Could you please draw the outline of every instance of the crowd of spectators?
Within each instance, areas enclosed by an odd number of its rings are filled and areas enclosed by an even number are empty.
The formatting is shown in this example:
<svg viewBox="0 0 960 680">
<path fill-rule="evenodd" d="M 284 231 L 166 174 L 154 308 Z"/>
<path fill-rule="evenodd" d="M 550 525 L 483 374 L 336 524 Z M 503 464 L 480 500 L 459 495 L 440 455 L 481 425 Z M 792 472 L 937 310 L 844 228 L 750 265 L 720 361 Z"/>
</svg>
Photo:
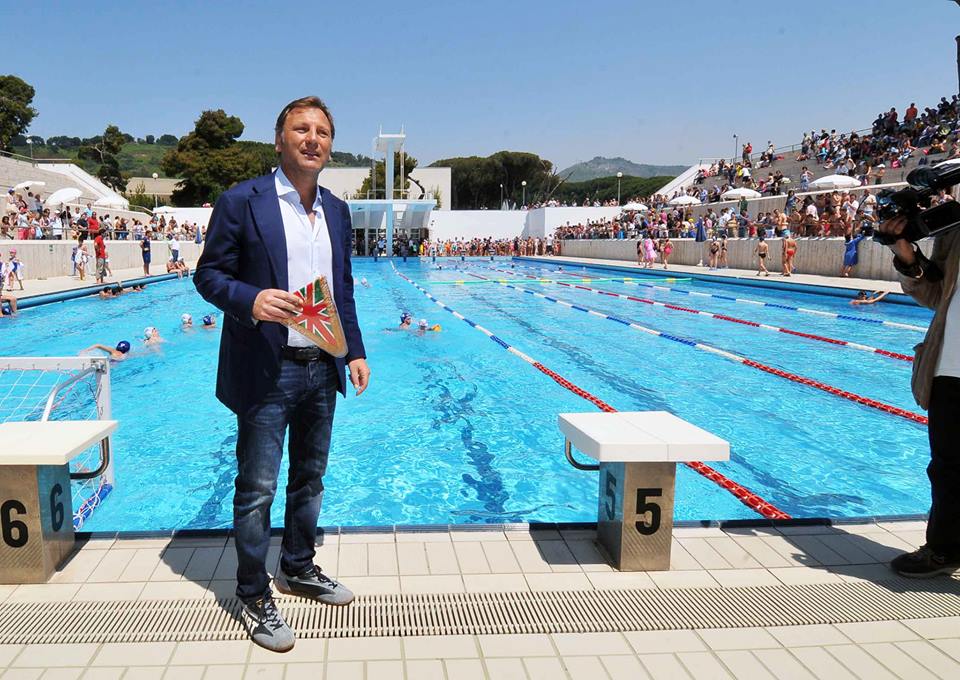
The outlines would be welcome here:
<svg viewBox="0 0 960 680">
<path fill-rule="evenodd" d="M 23 193 L 11 188 L 7 192 L 0 225 L 0 238 L 20 240 L 77 240 L 91 238 L 102 230 L 106 239 L 127 240 L 141 240 L 145 237 L 155 240 L 174 238 L 202 242 L 205 230 L 203 226 L 195 223 L 178 223 L 175 218 L 167 219 L 164 215 L 143 216 L 143 218 L 114 216 L 98 210 L 88 202 L 85 206 L 45 206 L 41 193 L 30 191 Z"/>
<path fill-rule="evenodd" d="M 782 195 L 796 183 L 800 191 L 807 191 L 814 174 L 809 168 L 818 167 L 828 174 L 846 175 L 857 179 L 862 186 L 882 184 L 887 170 L 900 169 L 913 158 L 922 166 L 932 162 L 960 158 L 960 97 L 954 95 L 950 100 L 943 96 L 935 107 L 926 107 L 921 114 L 914 102 L 906 109 L 902 118 L 895 107 L 877 116 L 869 133 L 838 134 L 836 130 L 804 133 L 798 151 L 785 154 L 777 152 L 772 142 L 768 142 L 766 150 L 755 159 L 750 142 L 743 145 L 741 158 L 735 162 L 721 159 L 698 171 L 692 187 L 676 192 L 671 198 L 684 194 L 694 196 L 702 203 L 719 202 L 723 193 L 731 189 L 743 187 L 753 189 L 764 195 Z M 802 167 L 798 177 L 787 177 L 774 165 L 790 157 L 797 163 L 809 163 Z M 709 189 L 705 187 L 706 180 L 715 177 L 723 178 Z"/>
</svg>

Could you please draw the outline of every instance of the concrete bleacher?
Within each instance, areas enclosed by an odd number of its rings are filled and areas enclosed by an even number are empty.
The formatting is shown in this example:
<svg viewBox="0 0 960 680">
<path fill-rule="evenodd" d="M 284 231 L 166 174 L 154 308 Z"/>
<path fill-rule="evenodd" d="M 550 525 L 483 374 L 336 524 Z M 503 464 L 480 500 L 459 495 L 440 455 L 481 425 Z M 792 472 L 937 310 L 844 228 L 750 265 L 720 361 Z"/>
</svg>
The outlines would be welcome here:
<svg viewBox="0 0 960 680">
<path fill-rule="evenodd" d="M 59 189 L 71 187 L 79 189 L 82 193 L 78 203 L 95 202 L 103 197 L 124 200 L 122 196 L 79 167 L 71 164 L 34 162 L 0 154 L 0 187 L 3 191 L 25 181 L 42 181 L 46 185 L 37 188 L 44 198 Z"/>
</svg>

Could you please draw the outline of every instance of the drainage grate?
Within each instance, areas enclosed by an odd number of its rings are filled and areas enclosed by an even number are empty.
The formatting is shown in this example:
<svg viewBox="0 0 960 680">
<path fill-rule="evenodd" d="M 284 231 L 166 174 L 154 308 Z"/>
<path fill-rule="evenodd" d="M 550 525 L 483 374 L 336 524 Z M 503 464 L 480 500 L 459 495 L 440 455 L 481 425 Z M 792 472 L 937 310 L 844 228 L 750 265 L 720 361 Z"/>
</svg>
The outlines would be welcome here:
<svg viewBox="0 0 960 680">
<path fill-rule="evenodd" d="M 329 607 L 301 599 L 280 599 L 281 609 L 300 638 L 399 636 L 513 633 L 602 632 L 839 623 L 960 616 L 960 578 L 916 582 L 897 579 L 881 582 L 701 589 L 432 594 L 361 595 L 348 607 Z M 246 638 L 237 616 L 238 602 L 234 598 L 166 601 L 19 603 L 0 604 L 0 644 L 234 640 Z"/>
</svg>

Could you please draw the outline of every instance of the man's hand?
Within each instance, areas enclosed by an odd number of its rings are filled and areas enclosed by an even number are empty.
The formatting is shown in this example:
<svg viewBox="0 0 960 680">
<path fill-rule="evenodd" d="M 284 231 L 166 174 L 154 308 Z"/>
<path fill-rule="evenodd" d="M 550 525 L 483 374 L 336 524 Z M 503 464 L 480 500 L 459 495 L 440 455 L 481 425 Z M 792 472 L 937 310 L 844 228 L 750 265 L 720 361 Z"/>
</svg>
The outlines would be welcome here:
<svg viewBox="0 0 960 680">
<path fill-rule="evenodd" d="M 294 318 L 300 313 L 302 306 L 300 299 L 291 293 L 277 289 L 265 289 L 259 292 L 255 299 L 252 312 L 253 317 L 259 321 L 281 322 Z"/>
<path fill-rule="evenodd" d="M 358 358 L 349 362 L 348 366 L 349 370 L 349 375 L 351 383 L 355 387 L 357 396 L 361 395 L 365 390 L 369 384 L 370 370 L 364 358 Z"/>
<path fill-rule="evenodd" d="M 908 266 L 913 264 L 916 260 L 914 248 L 911 244 L 902 238 L 900 238 L 888 246 L 895 254 L 899 260 Z M 900 236 L 908 224 L 907 218 L 902 216 L 898 216 L 881 223 L 877 228 L 880 233 L 889 236 Z"/>
</svg>

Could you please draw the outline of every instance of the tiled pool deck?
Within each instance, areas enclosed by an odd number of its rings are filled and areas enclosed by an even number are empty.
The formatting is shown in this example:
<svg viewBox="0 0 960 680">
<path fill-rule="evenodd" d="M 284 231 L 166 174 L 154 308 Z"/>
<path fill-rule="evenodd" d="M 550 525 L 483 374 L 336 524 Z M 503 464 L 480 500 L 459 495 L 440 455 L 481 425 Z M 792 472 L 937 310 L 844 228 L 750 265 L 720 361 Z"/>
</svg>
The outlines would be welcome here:
<svg viewBox="0 0 960 680">
<path fill-rule="evenodd" d="M 613 632 L 321 638 L 301 639 L 289 654 L 270 654 L 243 640 L 0 645 L 0 678 L 164 678 L 411 679 L 534 679 L 751 678 L 960 678 L 960 618 L 875 618 L 868 622 L 732 628 L 683 628 Z M 612 569 L 595 546 L 593 530 L 473 531 L 327 533 L 319 544 L 317 562 L 342 579 L 359 595 L 462 593 L 577 593 L 616 590 L 683 590 L 693 597 L 729 588 L 782 587 L 810 584 L 892 583 L 886 563 L 893 555 L 923 543 L 923 522 L 895 521 L 858 524 L 737 528 L 676 528 L 670 572 L 620 573 Z M 182 603 L 233 597 L 236 562 L 232 542 L 226 534 L 208 537 L 91 537 L 46 585 L 0 586 L 0 609 L 18 603 L 85 602 L 122 604 L 173 599 Z M 796 276 L 789 283 L 897 291 L 897 283 Z M 74 288 L 79 283 L 66 277 L 37 283 L 27 294 Z M 947 597 L 960 599 L 960 574 L 935 580 L 950 585 Z M 630 265 L 624 262 L 553 258 L 553 262 Z M 277 538 L 270 552 L 273 568 L 280 557 Z M 921 592 L 935 582 L 916 581 L 910 587 Z M 752 272 L 726 271 L 717 276 L 752 276 Z M 674 273 L 704 269 L 672 267 Z M 281 597 L 281 610 L 292 601 Z"/>
<path fill-rule="evenodd" d="M 313 680 L 359 679 L 586 678 L 812 678 L 960 677 L 960 617 L 748 628 L 651 630 L 624 632 L 301 639 L 289 654 L 270 654 L 245 641 L 215 641 L 0 645 L 1 678 L 309 678 Z M 740 528 L 676 528 L 670 572 L 620 573 L 613 570 L 595 546 L 593 530 L 387 532 L 326 534 L 318 548 L 317 563 L 344 580 L 357 594 L 594 591 L 614 589 L 684 589 L 696 592 L 738 587 L 890 581 L 887 559 L 923 541 L 922 521 L 841 525 Z M 16 602 L 191 600 L 233 597 L 236 560 L 231 540 L 225 536 L 179 538 L 90 538 L 47 585 L 0 586 L 0 607 Z M 960 598 L 960 577 L 936 579 L 956 586 L 949 596 Z M 270 561 L 275 569 L 279 548 L 274 538 Z M 917 581 L 910 586 L 921 591 L 931 582 Z M 291 601 L 281 597 L 281 609 Z"/>
</svg>

